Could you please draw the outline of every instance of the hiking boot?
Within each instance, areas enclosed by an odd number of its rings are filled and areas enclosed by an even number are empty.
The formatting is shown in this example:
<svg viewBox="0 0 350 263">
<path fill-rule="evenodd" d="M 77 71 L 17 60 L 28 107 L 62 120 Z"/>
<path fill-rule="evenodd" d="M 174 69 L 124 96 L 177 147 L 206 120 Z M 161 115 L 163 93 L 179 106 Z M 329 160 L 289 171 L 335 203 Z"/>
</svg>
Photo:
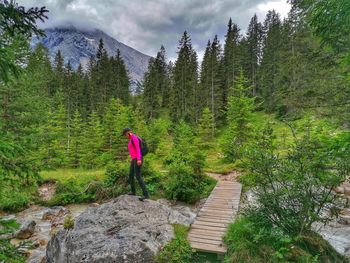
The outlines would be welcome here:
<svg viewBox="0 0 350 263">
<path fill-rule="evenodd" d="M 136 194 L 131 192 L 129 193 L 128 194 L 128 195 L 133 196 L 137 195 Z"/>
<path fill-rule="evenodd" d="M 143 197 L 139 197 L 139 199 L 140 201 L 144 201 L 145 199 L 149 199 L 149 196 L 141 196 Z"/>
</svg>

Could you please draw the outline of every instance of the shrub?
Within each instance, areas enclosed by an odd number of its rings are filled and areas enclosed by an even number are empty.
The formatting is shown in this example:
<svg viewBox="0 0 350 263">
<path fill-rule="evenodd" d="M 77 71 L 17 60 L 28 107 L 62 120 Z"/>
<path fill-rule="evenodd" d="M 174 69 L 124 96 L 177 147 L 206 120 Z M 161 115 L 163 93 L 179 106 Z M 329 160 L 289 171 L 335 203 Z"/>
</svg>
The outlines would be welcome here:
<svg viewBox="0 0 350 263">
<path fill-rule="evenodd" d="M 57 183 L 56 192 L 55 196 L 49 201 L 48 200 L 48 205 L 63 205 L 67 204 L 76 203 L 90 202 L 95 200 L 95 193 L 89 192 L 89 188 L 92 183 L 93 182 L 91 182 L 84 184 L 79 184 L 78 180 L 74 178 L 71 178 L 64 182 L 59 182 Z"/>
<path fill-rule="evenodd" d="M 283 230 L 271 224 L 264 215 L 257 212 L 251 212 L 236 220 L 234 223 L 230 224 L 224 240 L 228 248 L 228 252 L 224 262 L 261 263 L 290 262 L 325 262 L 329 263 L 334 262 L 347 262 L 345 258 L 337 253 L 321 236 L 311 231 L 307 232 L 299 237 L 292 237 L 284 233 Z"/>
<path fill-rule="evenodd" d="M 129 165 L 126 163 L 116 162 L 114 163 L 109 165 L 106 170 L 106 177 L 105 182 L 106 186 L 110 187 L 111 186 L 117 186 L 119 185 L 126 186 L 128 178 L 129 170 Z"/>
<path fill-rule="evenodd" d="M 9 238 L 4 237 L 0 238 L 0 262 L 19 263 L 23 263 L 25 262 L 25 258 L 15 246 L 10 243 L 10 238 Z M 21 226 L 14 220 L 8 220 L 0 219 L 0 236 L 10 234 L 16 230 Z"/>
<path fill-rule="evenodd" d="M 72 229 L 74 226 L 74 219 L 71 214 L 67 214 L 69 215 L 65 216 L 63 225 L 64 229 Z"/>
<path fill-rule="evenodd" d="M 0 210 L 14 212 L 18 211 L 22 209 L 28 205 L 32 198 L 31 195 L 36 189 L 36 184 L 32 184 L 27 186 L 23 186 L 18 180 L 8 181 L 4 181 L 0 179 L 0 185 L 1 183 L 0 192 Z"/>
<path fill-rule="evenodd" d="M 194 262 L 194 252 L 191 247 L 187 239 L 188 227 L 180 225 L 174 225 L 175 238 L 164 247 L 156 257 L 155 260 L 156 263 L 185 263 Z"/>
<path fill-rule="evenodd" d="M 148 159 L 144 159 L 144 161 L 142 167 L 142 176 L 143 176 L 149 193 L 152 195 L 159 191 L 163 190 L 162 181 L 162 177 L 161 173 L 156 170 L 152 165 L 152 164 Z"/>
<path fill-rule="evenodd" d="M 326 222 L 330 218 L 320 216 L 326 206 L 334 206 L 337 197 L 333 194 L 332 189 L 340 184 L 345 178 L 349 171 L 349 156 L 340 149 L 336 148 L 333 143 L 334 139 L 329 138 L 326 140 L 322 141 L 315 135 L 308 133 L 301 138 L 295 138 L 295 143 L 290 148 L 287 154 L 283 156 L 278 155 L 276 148 L 273 143 L 273 134 L 271 128 L 266 128 L 262 134 L 261 140 L 255 144 L 248 155 L 248 159 L 246 166 L 250 173 L 241 180 L 248 186 L 254 187 L 258 200 L 257 206 L 250 208 L 253 210 L 259 210 L 273 224 L 281 228 L 284 232 L 294 236 L 301 234 L 306 231 L 310 231 L 312 223 L 319 221 Z"/>
<path fill-rule="evenodd" d="M 178 163 L 171 166 L 168 177 L 169 177 L 166 187 L 165 192 L 167 198 L 170 199 L 182 201 L 192 203 L 196 202 L 201 196 L 202 191 L 204 187 L 203 180 L 203 176 L 201 176 L 194 174 L 193 169 L 190 167 L 180 163 Z"/>
</svg>

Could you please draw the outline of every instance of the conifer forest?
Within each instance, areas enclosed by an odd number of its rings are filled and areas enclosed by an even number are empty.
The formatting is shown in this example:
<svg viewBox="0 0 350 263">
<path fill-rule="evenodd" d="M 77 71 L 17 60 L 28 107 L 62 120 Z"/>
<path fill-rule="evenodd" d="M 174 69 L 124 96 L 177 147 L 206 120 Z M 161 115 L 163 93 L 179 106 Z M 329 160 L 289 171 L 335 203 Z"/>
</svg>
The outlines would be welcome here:
<svg viewBox="0 0 350 263">
<path fill-rule="evenodd" d="M 201 39 L 206 45 L 203 57 L 199 57 L 192 41 L 190 28 L 183 28 L 183 34 L 178 36 L 175 60 L 170 60 L 164 45 L 149 60 L 147 69 L 141 81 L 133 81 L 120 49 L 113 55 L 109 54 L 103 39 L 99 40 L 97 51 L 86 64 L 74 67 L 59 49 L 51 58 L 50 51 L 44 44 L 31 45 L 31 38 L 45 37 L 45 32 L 38 24 L 48 22 L 51 10 L 41 6 L 22 7 L 20 1 L 0 1 L 0 262 L 26 262 L 29 254 L 23 253 L 23 244 L 14 244 L 8 235 L 13 233 L 21 226 L 14 220 L 5 219 L 10 214 L 16 214 L 34 206 L 52 207 L 91 203 L 102 204 L 130 192 L 128 177 L 130 161 L 126 138 L 120 135 L 125 127 L 129 127 L 148 144 L 149 152 L 142 163 L 142 173 L 152 201 L 164 199 L 195 207 L 211 193 L 217 183 L 216 174 L 222 176 L 235 175 L 234 180 L 243 185 L 239 213 L 229 225 L 223 239 L 227 252 L 220 258 L 192 250 L 186 236 L 189 229 L 175 224 L 175 237 L 154 256 L 153 262 L 349 262 L 350 240 L 344 241 L 348 250 L 341 251 L 315 227 L 343 221 L 344 233 L 350 232 L 350 0 L 288 0 L 291 8 L 286 18 L 274 10 L 269 10 L 261 22 L 256 14 L 252 16 L 247 28 L 240 28 L 234 17 L 227 17 L 224 36 L 214 34 L 210 39 Z M 39 190 L 48 185 L 54 187 L 55 193 L 48 199 L 42 199 Z M 65 217 L 64 227 L 69 223 Z"/>
</svg>

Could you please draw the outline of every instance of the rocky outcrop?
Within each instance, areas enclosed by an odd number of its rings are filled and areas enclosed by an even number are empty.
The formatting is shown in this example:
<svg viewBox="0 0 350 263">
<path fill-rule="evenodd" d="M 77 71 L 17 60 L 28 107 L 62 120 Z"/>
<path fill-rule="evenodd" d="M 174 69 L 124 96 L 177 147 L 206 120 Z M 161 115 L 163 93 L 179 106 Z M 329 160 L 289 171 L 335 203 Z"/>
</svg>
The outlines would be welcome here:
<svg viewBox="0 0 350 263">
<path fill-rule="evenodd" d="M 172 209 L 167 205 L 160 202 L 149 200 L 140 203 L 137 197 L 123 195 L 105 204 L 89 208 L 75 219 L 74 228 L 60 230 L 50 241 L 47 246 L 46 259 L 48 263 L 91 262 L 89 263 L 106 262 L 104 263 L 112 262 L 116 263 L 123 262 L 137 263 L 152 262 L 155 254 L 168 242 L 174 237 L 172 224 L 176 223 L 188 225 L 193 222 L 194 216 L 191 212 L 186 209 L 183 214 L 180 210 Z"/>
</svg>

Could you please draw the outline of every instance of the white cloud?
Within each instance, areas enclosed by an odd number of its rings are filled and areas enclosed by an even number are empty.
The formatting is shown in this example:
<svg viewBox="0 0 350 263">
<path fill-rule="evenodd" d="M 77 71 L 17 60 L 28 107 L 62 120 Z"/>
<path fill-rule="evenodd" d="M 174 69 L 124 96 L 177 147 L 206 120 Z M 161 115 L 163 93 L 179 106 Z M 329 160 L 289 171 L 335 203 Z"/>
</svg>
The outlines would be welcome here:
<svg viewBox="0 0 350 263">
<path fill-rule="evenodd" d="M 243 33 L 251 18 L 256 12 L 261 22 L 268 10 L 275 9 L 284 18 L 291 7 L 283 0 L 169 0 L 99 0 L 23 0 L 19 3 L 27 7 L 46 5 L 50 11 L 49 20 L 42 27 L 62 26 L 69 23 L 79 27 L 101 29 L 121 42 L 149 55 L 154 56 L 162 44 L 166 47 L 168 58 L 175 58 L 178 42 L 184 30 L 189 32 L 194 46 L 201 58 L 208 39 L 212 39 L 217 34 L 222 41 L 226 32 L 228 21 L 230 17 L 239 25 Z"/>
</svg>

